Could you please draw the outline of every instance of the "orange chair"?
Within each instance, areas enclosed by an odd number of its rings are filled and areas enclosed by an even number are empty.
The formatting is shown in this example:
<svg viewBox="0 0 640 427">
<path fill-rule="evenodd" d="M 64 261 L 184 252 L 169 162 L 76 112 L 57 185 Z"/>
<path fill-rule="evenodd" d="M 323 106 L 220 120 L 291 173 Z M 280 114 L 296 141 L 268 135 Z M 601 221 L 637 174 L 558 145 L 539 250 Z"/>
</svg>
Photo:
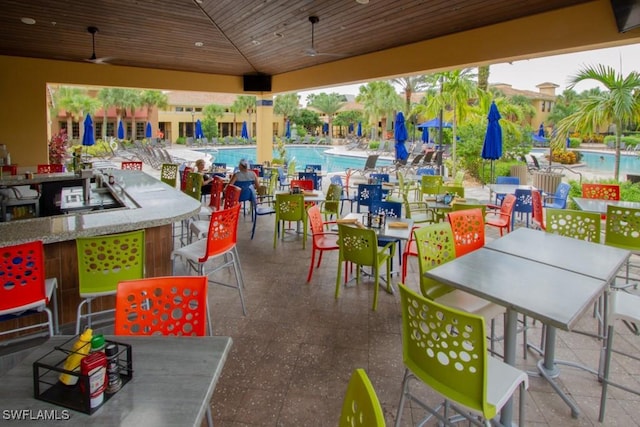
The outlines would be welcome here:
<svg viewBox="0 0 640 427">
<path fill-rule="evenodd" d="M 586 183 L 582 183 L 582 197 L 592 199 L 616 200 L 620 200 L 620 185 L 616 184 L 606 184 Z"/>
<path fill-rule="evenodd" d="M 24 326 L 20 326 L 0 332 L 1 335 L 47 326 L 50 337 L 58 331 L 56 296 L 57 278 L 45 279 L 44 264 L 44 251 L 42 241 L 33 241 L 31 242 L 0 248 L 0 318 L 4 321 L 10 320 L 44 311 L 47 316 L 47 322 Z M 53 301 L 53 313 L 47 306 L 50 301 Z"/>
<path fill-rule="evenodd" d="M 207 303 L 207 278 L 203 276 L 166 276 L 124 281 L 119 282 L 116 293 L 115 324 L 115 335 L 153 335 L 202 336 L 206 335 L 207 329 L 212 330 Z"/>
<path fill-rule="evenodd" d="M 174 265 L 173 271 L 175 271 L 175 258 L 180 258 L 191 268 L 197 271 L 198 275 L 207 276 L 209 283 L 238 289 L 241 302 L 243 314 L 246 314 L 243 292 L 244 282 L 240 260 L 236 246 L 240 204 L 236 204 L 235 206 L 212 213 L 206 238 L 200 240 L 175 250 L 171 254 L 171 258 Z M 225 268 L 233 268 L 235 275 L 236 285 L 221 282 L 212 279 L 211 275 Z M 222 261 L 213 265 L 207 262 L 215 258 Z M 206 266 L 213 267 L 207 271 Z"/>
<path fill-rule="evenodd" d="M 532 200 L 533 208 L 532 223 L 534 227 L 542 230 L 546 230 L 546 227 L 544 218 L 542 197 L 539 191 L 534 190 L 532 193 Z"/>
<path fill-rule="evenodd" d="M 307 212 L 312 234 L 312 249 L 311 260 L 307 279 L 307 283 L 311 281 L 315 259 L 316 251 L 319 251 L 318 262 L 316 268 L 320 266 L 322 259 L 323 252 L 330 250 L 340 250 L 337 242 L 338 238 L 338 233 L 334 232 L 325 231 L 325 225 L 333 223 L 335 224 L 335 221 L 323 222 L 322 215 L 319 206 L 315 205 L 308 208 Z"/>
<path fill-rule="evenodd" d="M 509 194 L 504 197 L 502 204 L 500 206 L 494 205 L 488 205 L 487 208 L 493 210 L 493 212 L 489 212 L 485 218 L 485 224 L 491 226 L 499 228 L 500 234 L 502 237 L 504 229 L 508 234 L 511 230 L 513 210 L 516 202 L 516 198 L 514 194 Z M 535 191 L 533 193 L 537 193 L 540 198 L 539 192 Z"/>
<path fill-rule="evenodd" d="M 123 161 L 121 164 L 121 169 L 124 170 L 135 170 L 142 171 L 143 162 L 141 161 Z"/>
<path fill-rule="evenodd" d="M 409 256 L 413 256 L 417 257 L 418 256 L 416 239 L 415 240 L 413 231 L 421 227 L 414 226 L 411 232 L 410 237 L 405 246 L 402 256 L 402 278 L 401 282 L 405 284 L 405 279 L 407 271 L 407 264 Z"/>
<path fill-rule="evenodd" d="M 64 171 L 64 166 L 61 164 L 38 164 L 37 167 L 37 174 L 63 173 L 62 172 Z"/>
<path fill-rule="evenodd" d="M 485 225 L 482 210 L 479 208 L 448 212 L 448 220 L 451 226 L 454 236 L 454 240 L 456 257 L 460 257 L 484 246 L 485 242 Z"/>
</svg>

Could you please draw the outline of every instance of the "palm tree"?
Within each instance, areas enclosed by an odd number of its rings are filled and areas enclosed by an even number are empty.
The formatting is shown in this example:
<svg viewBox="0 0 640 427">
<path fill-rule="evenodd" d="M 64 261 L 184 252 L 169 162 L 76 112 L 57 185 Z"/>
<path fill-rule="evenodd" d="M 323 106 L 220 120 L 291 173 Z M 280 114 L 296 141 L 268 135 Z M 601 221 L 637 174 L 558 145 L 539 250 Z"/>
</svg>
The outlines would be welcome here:
<svg viewBox="0 0 640 427">
<path fill-rule="evenodd" d="M 247 129 L 250 140 L 252 136 L 252 115 L 255 111 L 256 107 L 256 97 L 248 95 L 239 95 L 236 101 L 240 107 L 240 111 L 246 111 L 248 115 L 249 121 Z"/>
<path fill-rule="evenodd" d="M 411 98 L 413 93 L 420 92 L 426 89 L 428 85 L 424 75 L 420 75 L 416 76 L 410 76 L 392 79 L 390 83 L 400 86 L 404 93 L 405 97 L 405 114 L 409 114 L 411 110 Z"/>
<path fill-rule="evenodd" d="M 214 137 L 218 137 L 217 118 L 224 117 L 225 107 L 217 104 L 209 104 L 203 108 L 204 119 L 202 124 L 204 136 Z"/>
<path fill-rule="evenodd" d="M 328 131 L 328 140 L 331 141 L 332 137 L 332 127 L 333 117 L 344 104 L 345 106 L 345 96 L 337 93 L 328 94 L 323 92 L 318 94 L 312 94 L 307 97 L 307 106 L 315 108 L 322 113 L 327 115 Z"/>
<path fill-rule="evenodd" d="M 66 87 L 62 86 L 59 90 L 56 95 L 57 100 L 56 104 L 57 108 L 65 110 L 67 121 L 67 132 L 71 139 L 73 135 L 73 123 L 74 119 L 78 121 L 79 125 L 79 137 L 82 137 L 84 129 L 84 117 L 86 113 L 94 114 L 100 106 L 100 102 L 96 99 L 89 96 L 85 89 Z"/>
<path fill-rule="evenodd" d="M 123 106 L 125 113 L 128 109 L 131 113 L 131 124 L 132 134 L 131 139 L 134 140 L 137 138 L 137 133 L 135 116 L 137 108 L 139 108 L 142 104 L 140 95 L 141 91 L 133 89 L 124 89 L 123 96 L 121 105 Z"/>
<path fill-rule="evenodd" d="M 570 79 L 569 89 L 573 89 L 577 83 L 586 80 L 595 80 L 605 87 L 605 91 L 588 95 L 584 98 L 579 100 L 577 111 L 558 122 L 558 130 L 554 145 L 564 146 L 563 136 L 573 129 L 583 133 L 593 133 L 599 127 L 611 123 L 615 124 L 615 154 L 614 179 L 619 180 L 620 158 L 620 143 L 624 126 L 640 118 L 640 99 L 637 95 L 640 91 L 640 73 L 632 71 L 625 77 L 620 73 L 616 72 L 614 68 L 600 64 L 595 66 L 586 66 Z"/>
<path fill-rule="evenodd" d="M 374 126 L 385 117 L 392 117 L 395 111 L 401 110 L 403 106 L 402 100 L 390 83 L 386 81 L 374 81 L 359 87 L 359 93 L 356 97 L 356 101 L 362 104 L 364 108 L 365 117 L 368 118 L 369 123 Z"/>
<path fill-rule="evenodd" d="M 168 107 L 168 96 L 160 90 L 143 90 L 140 95 L 140 99 L 141 105 L 147 107 L 147 118 L 149 119 L 154 107 L 156 107 L 160 109 Z M 155 123 L 154 128 L 159 128 L 158 123 Z"/>
<path fill-rule="evenodd" d="M 478 97 L 477 83 L 473 80 L 475 76 L 470 68 L 460 70 L 456 70 L 439 73 L 434 74 L 440 82 L 440 92 L 428 100 L 425 110 L 432 115 L 440 114 L 438 113 L 443 110 L 446 115 L 451 117 L 452 129 L 452 147 L 451 151 L 452 159 L 452 176 L 456 175 L 456 146 L 457 126 L 460 121 L 463 121 L 471 109 L 469 102 Z"/>
<path fill-rule="evenodd" d="M 283 116 L 283 130 L 286 126 L 286 123 L 289 118 L 295 115 L 299 108 L 299 102 L 300 96 L 296 93 L 290 93 L 286 94 L 275 96 L 274 103 L 274 113 L 279 114 Z"/>
<path fill-rule="evenodd" d="M 234 113 L 233 114 L 233 125 L 232 134 L 233 138 L 238 136 L 237 129 L 237 114 L 241 113 L 245 108 L 241 104 L 238 98 L 237 97 L 229 108 L 230 112 Z"/>
<path fill-rule="evenodd" d="M 487 91 L 488 89 L 488 82 L 490 74 L 490 65 L 487 65 L 483 66 L 479 66 L 478 69 L 478 87 L 480 90 Z"/>
<path fill-rule="evenodd" d="M 100 101 L 102 105 L 103 114 L 102 139 L 106 141 L 107 131 L 108 110 L 115 105 L 115 101 L 113 97 L 113 93 L 110 88 L 103 88 L 98 92 L 97 96 Z M 114 125 L 117 126 L 117 123 Z"/>
</svg>

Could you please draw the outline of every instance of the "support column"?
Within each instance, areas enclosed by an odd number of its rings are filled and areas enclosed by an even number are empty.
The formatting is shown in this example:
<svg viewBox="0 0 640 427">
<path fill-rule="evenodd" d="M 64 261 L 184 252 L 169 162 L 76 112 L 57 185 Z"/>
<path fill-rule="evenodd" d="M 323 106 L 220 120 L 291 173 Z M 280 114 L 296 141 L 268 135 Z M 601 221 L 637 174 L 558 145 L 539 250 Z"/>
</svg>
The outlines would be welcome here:
<svg viewBox="0 0 640 427">
<path fill-rule="evenodd" d="M 260 163 L 267 161 L 271 162 L 273 157 L 273 98 L 269 95 L 258 96 L 256 102 L 256 150 L 257 162 Z"/>
</svg>

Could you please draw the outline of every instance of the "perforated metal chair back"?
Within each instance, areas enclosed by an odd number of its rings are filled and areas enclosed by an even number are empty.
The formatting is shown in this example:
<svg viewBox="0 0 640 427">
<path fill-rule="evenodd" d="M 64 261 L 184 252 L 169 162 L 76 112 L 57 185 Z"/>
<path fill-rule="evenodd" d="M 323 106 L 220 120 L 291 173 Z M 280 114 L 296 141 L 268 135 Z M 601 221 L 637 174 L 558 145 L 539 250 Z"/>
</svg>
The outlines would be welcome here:
<svg viewBox="0 0 640 427">
<path fill-rule="evenodd" d="M 364 206 L 370 209 L 371 203 L 375 201 L 382 201 L 382 188 L 381 184 L 358 184 L 358 190 L 356 198 L 357 200 L 357 212 L 359 213 L 361 210 L 361 206 Z"/>
<path fill-rule="evenodd" d="M 214 176 L 211 187 L 210 199 L 209 206 L 214 210 L 219 210 L 221 206 L 223 194 L 224 186 L 224 180 L 218 176 Z"/>
<path fill-rule="evenodd" d="M 618 247 L 636 252 L 640 251 L 640 209 L 628 208 L 608 205 L 605 227 L 605 244 Z"/>
<path fill-rule="evenodd" d="M 532 223 L 537 229 L 545 230 L 546 228 L 544 213 L 543 209 L 542 198 L 540 191 L 534 190 L 532 192 Z"/>
<path fill-rule="evenodd" d="M 418 259 L 420 278 L 420 287 L 422 295 L 433 300 L 451 291 L 452 288 L 429 278 L 423 275 L 428 271 L 438 266 L 455 259 L 456 255 L 454 238 L 451 226 L 448 222 L 442 222 L 414 229 L 413 234 L 415 238 Z"/>
<path fill-rule="evenodd" d="M 203 177 L 200 173 L 196 172 L 189 172 L 187 176 L 185 187 L 183 192 L 188 195 L 199 201 L 201 200 L 202 189 Z"/>
<path fill-rule="evenodd" d="M 206 334 L 209 323 L 207 305 L 207 276 L 169 276 L 126 281 L 119 282 L 116 293 L 115 328 L 115 335 L 147 335 L 202 336 Z"/>
<path fill-rule="evenodd" d="M 170 186 L 175 188 L 177 182 L 178 166 L 177 164 L 169 163 L 163 163 L 161 167 L 160 176 L 161 181 L 165 183 Z"/>
<path fill-rule="evenodd" d="M 383 427 L 386 425 L 383 411 L 376 393 L 366 373 L 363 369 L 356 369 L 352 374 L 343 400 L 343 404 L 339 423 L 339 427 Z"/>
<path fill-rule="evenodd" d="M 551 233 L 597 243 L 600 243 L 601 235 L 601 218 L 599 213 L 593 212 L 586 212 L 577 210 L 546 208 L 546 231 Z"/>
<path fill-rule="evenodd" d="M 238 204 L 229 208 L 218 211 L 212 213 L 208 230 L 205 254 L 197 261 L 202 264 L 210 258 L 226 252 L 230 250 L 236 245 L 237 239 L 237 231 L 239 216 L 240 205 Z"/>
<path fill-rule="evenodd" d="M 582 197 L 592 199 L 616 200 L 620 200 L 620 185 L 616 184 L 606 184 L 586 183 L 582 183 Z"/>
<path fill-rule="evenodd" d="M 556 192 L 551 196 L 545 196 L 543 199 L 543 205 L 545 208 L 548 207 L 562 209 L 566 208 L 566 204 L 569 192 L 571 188 L 568 183 L 561 182 L 556 189 Z"/>
<path fill-rule="evenodd" d="M 456 257 L 462 256 L 472 251 L 483 247 L 485 243 L 485 228 L 484 219 L 481 209 L 466 209 L 468 210 L 454 211 L 447 213 L 449 223 L 453 232 L 456 253 Z"/>
<path fill-rule="evenodd" d="M 224 190 L 223 195 L 224 199 L 223 204 L 223 209 L 228 209 L 236 205 L 239 205 L 239 201 L 242 189 L 240 187 L 233 185 L 227 185 Z"/>
</svg>

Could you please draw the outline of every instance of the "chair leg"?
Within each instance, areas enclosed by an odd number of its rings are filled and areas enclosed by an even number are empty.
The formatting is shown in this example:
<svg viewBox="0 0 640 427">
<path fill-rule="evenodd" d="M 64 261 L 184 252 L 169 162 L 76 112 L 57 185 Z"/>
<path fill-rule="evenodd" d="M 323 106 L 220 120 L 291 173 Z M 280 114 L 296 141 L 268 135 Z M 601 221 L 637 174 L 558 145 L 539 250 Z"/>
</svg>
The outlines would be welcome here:
<svg viewBox="0 0 640 427">
<path fill-rule="evenodd" d="M 315 255 L 316 251 L 315 246 L 312 250 L 310 265 L 307 279 L 307 283 L 309 283 L 311 281 L 313 270 L 314 265 L 315 261 Z"/>
<path fill-rule="evenodd" d="M 395 427 L 400 427 L 401 423 L 401 417 L 404 405 L 406 398 L 407 390 L 411 374 L 409 370 L 405 369 L 404 377 L 403 378 L 401 395 L 397 410 L 396 417 Z"/>
<path fill-rule="evenodd" d="M 82 320 L 82 306 L 86 304 L 90 305 L 90 299 L 83 299 L 79 304 L 77 310 L 77 315 L 76 324 L 75 335 L 77 335 L 80 333 L 80 329 Z"/>
<path fill-rule="evenodd" d="M 242 289 L 244 286 L 244 280 L 240 263 L 240 259 L 238 255 L 237 249 L 238 248 L 234 247 L 231 252 L 233 260 L 233 265 L 235 272 L 236 277 L 236 281 L 241 302 L 242 310 L 244 315 L 246 316 L 246 310 L 244 298 Z"/>
<path fill-rule="evenodd" d="M 606 400 L 609 374 L 611 359 L 613 339 L 613 325 L 609 324 L 607 331 L 607 336 L 605 340 L 605 348 L 603 349 L 605 357 L 605 361 L 602 379 L 602 384 L 600 404 L 599 417 L 599 422 L 603 422 L 605 413 Z"/>
<path fill-rule="evenodd" d="M 335 299 L 338 299 L 340 290 L 341 283 L 342 269 L 343 260 L 339 259 L 338 262 L 338 267 L 336 279 Z M 346 272 L 347 268 L 345 266 L 345 282 L 346 280 Z"/>
</svg>

